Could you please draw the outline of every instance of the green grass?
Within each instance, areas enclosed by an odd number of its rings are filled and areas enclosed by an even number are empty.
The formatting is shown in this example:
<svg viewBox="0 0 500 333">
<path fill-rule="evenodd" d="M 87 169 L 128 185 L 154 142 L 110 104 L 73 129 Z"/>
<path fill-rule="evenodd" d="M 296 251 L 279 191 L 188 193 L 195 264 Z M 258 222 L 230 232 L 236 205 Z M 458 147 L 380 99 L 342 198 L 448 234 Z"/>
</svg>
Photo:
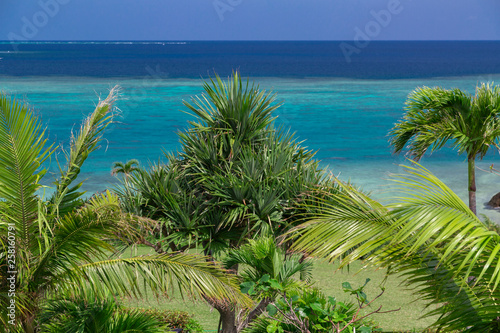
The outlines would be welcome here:
<svg viewBox="0 0 500 333">
<path fill-rule="evenodd" d="M 387 332 L 421 332 L 433 322 L 432 318 L 424 319 L 420 318 L 424 312 L 424 303 L 420 301 L 415 301 L 416 297 L 413 293 L 402 286 L 403 279 L 396 276 L 390 276 L 385 282 L 385 293 L 373 303 L 373 310 L 382 305 L 382 311 L 402 308 L 398 311 L 385 314 L 376 314 L 370 317 Z M 328 296 L 335 296 L 338 300 L 347 301 L 355 301 L 352 297 L 343 292 L 342 283 L 347 281 L 355 288 L 365 283 L 366 278 L 371 279 L 365 290 L 370 300 L 380 293 L 380 286 L 384 279 L 385 270 L 360 270 L 362 263 L 355 263 L 348 269 L 338 270 L 336 266 L 325 262 L 317 261 L 314 266 L 313 273 L 314 286 L 318 287 Z M 174 292 L 170 297 L 163 297 L 157 300 L 150 292 L 141 299 L 125 299 L 125 305 L 134 307 L 149 308 L 155 308 L 163 310 L 181 310 L 194 314 L 195 319 L 207 330 L 216 330 L 219 316 L 217 311 L 212 309 L 202 300 L 182 300 L 178 292 Z M 137 251 L 138 255 L 150 253 L 149 247 L 140 247 Z"/>
<path fill-rule="evenodd" d="M 370 312 L 382 306 L 381 311 L 400 309 L 399 311 L 382 314 L 375 314 L 369 317 L 381 326 L 385 331 L 412 331 L 421 332 L 434 321 L 432 318 L 422 319 L 420 318 L 424 312 L 425 303 L 421 301 L 416 301 L 416 296 L 401 284 L 405 281 L 401 278 L 396 276 L 389 276 L 384 283 L 385 291 L 379 298 L 372 303 Z M 348 269 L 338 270 L 336 265 L 317 261 L 313 271 L 313 279 L 316 281 L 315 286 L 319 287 L 327 296 L 334 296 L 339 300 L 350 301 L 354 301 L 353 297 L 343 292 L 342 287 L 342 283 L 347 281 L 355 288 L 364 284 L 367 278 L 371 279 L 365 290 L 369 300 L 371 300 L 381 293 L 381 288 L 384 281 L 385 274 L 385 270 L 360 270 L 362 266 L 361 263 L 355 263 Z"/>
</svg>

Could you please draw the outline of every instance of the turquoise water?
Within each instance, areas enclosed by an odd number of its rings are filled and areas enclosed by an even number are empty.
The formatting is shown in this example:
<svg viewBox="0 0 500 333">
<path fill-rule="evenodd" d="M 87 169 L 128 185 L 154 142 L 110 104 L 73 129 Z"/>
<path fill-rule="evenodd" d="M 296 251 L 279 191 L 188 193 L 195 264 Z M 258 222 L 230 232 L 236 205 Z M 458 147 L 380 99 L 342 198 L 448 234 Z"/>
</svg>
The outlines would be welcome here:
<svg viewBox="0 0 500 333">
<path fill-rule="evenodd" d="M 318 151 L 317 158 L 336 175 L 345 180 L 349 179 L 366 190 L 371 191 L 376 198 L 383 199 L 388 196 L 388 173 L 402 171 L 398 164 L 405 163 L 404 156 L 393 156 L 389 147 L 387 133 L 396 121 L 402 116 L 404 101 L 411 90 L 421 85 L 433 86 L 437 85 L 447 88 L 457 87 L 472 92 L 479 81 L 500 81 L 500 75 L 457 77 L 383 80 L 371 80 L 339 78 L 289 78 L 251 77 L 262 89 L 272 89 L 277 95 L 277 101 L 284 103 L 277 113 L 277 123 L 290 127 L 309 148 Z M 93 110 L 99 95 L 104 97 L 111 86 L 118 85 L 122 87 L 122 95 L 117 105 L 121 110 L 121 116 L 105 135 L 106 140 L 102 148 L 91 157 L 84 167 L 81 178 L 88 178 L 85 188 L 90 192 L 101 191 L 116 182 L 110 174 L 112 162 L 138 158 L 143 165 L 159 159 L 164 151 L 174 151 L 180 148 L 177 133 L 185 128 L 191 116 L 181 111 L 186 109 L 181 102 L 202 93 L 202 81 L 198 79 L 178 79 L 147 76 L 140 78 L 101 78 L 38 76 L 34 77 L 3 77 L 0 81 L 0 90 L 30 104 L 42 118 L 48 129 L 49 139 L 63 147 L 67 147 L 70 133 L 78 128 L 80 121 Z M 436 174 L 465 200 L 467 196 L 466 167 L 465 158 L 448 149 L 444 149 L 422 158 L 422 164 Z M 500 221 L 498 212 L 484 209 L 481 205 L 500 190 L 500 177 L 477 170 L 478 212 L 486 214 L 496 221 Z M 498 163 L 498 153 L 492 153 L 477 165 L 486 170 L 493 163 Z M 56 164 L 52 163 L 49 170 L 53 173 L 57 172 Z"/>
</svg>

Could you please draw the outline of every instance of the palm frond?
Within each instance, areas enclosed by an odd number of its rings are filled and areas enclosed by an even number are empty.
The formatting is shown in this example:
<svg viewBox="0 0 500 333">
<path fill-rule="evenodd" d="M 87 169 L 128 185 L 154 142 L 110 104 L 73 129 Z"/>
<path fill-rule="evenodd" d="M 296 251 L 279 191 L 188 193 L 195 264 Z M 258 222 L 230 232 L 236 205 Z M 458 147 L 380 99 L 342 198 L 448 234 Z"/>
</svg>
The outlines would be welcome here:
<svg viewBox="0 0 500 333">
<path fill-rule="evenodd" d="M 397 222 L 392 230 L 396 230 L 393 242 L 409 244 L 405 249 L 409 255 L 422 246 L 441 253 L 440 260 L 444 265 L 453 263 L 455 268 L 455 274 L 468 278 L 473 267 L 483 266 L 481 273 L 476 276 L 476 283 L 490 270 L 490 273 L 497 272 L 488 276 L 487 282 L 495 290 L 500 282 L 500 262 L 495 255 L 500 249 L 500 235 L 487 229 L 481 221 L 472 213 L 461 199 L 436 177 L 422 166 L 411 167 L 406 166 L 407 175 L 396 178 L 400 192 L 402 196 L 399 203 L 394 204 L 392 214 Z M 456 260 L 457 256 L 463 259 L 458 266 Z M 406 241 L 411 238 L 411 245 Z M 489 269 L 493 265 L 493 271 Z"/>
<path fill-rule="evenodd" d="M 394 152 L 399 153 L 409 144 L 408 148 L 415 156 L 418 160 L 430 148 L 435 151 L 440 148 L 449 140 L 454 138 L 458 139 L 457 144 L 460 142 L 460 138 L 456 136 L 459 133 L 467 133 L 467 128 L 457 127 L 463 118 L 468 116 L 472 103 L 470 96 L 457 89 L 448 90 L 437 87 L 432 88 L 426 87 L 421 87 L 410 93 L 406 102 L 406 113 L 402 120 L 396 124 L 389 134 L 392 136 L 391 143 L 394 147 Z"/>
<path fill-rule="evenodd" d="M 137 296 L 142 294 L 144 288 L 148 288 L 157 294 L 172 292 L 174 286 L 184 294 L 191 297 L 201 296 L 212 299 L 223 300 L 247 306 L 251 304 L 251 300 L 240 292 L 236 279 L 215 263 L 206 261 L 203 256 L 180 253 L 178 254 L 168 254 L 104 260 L 90 263 L 76 267 L 70 271 L 63 272 L 57 278 L 61 281 L 66 281 L 64 288 L 78 292 L 81 292 L 80 286 L 88 283 L 94 292 L 98 295 L 107 290 L 130 296 Z"/>
<path fill-rule="evenodd" d="M 84 162 L 92 152 L 99 148 L 103 132 L 113 121 L 116 116 L 114 105 L 118 97 L 119 88 L 116 86 L 110 90 L 106 99 L 100 100 L 93 113 L 84 120 L 80 127 L 80 131 L 76 135 L 72 135 L 70 145 L 70 149 L 69 154 L 65 152 L 66 158 L 66 169 L 61 171 L 61 175 L 60 179 L 56 181 L 56 190 L 52 197 L 51 201 L 53 204 L 53 214 L 63 214 L 70 211 L 75 208 L 75 200 L 80 197 L 83 193 L 77 191 L 81 186 L 81 182 L 71 187 L 70 186 L 76 179 Z"/>
<path fill-rule="evenodd" d="M 113 297 L 108 297 L 102 300 L 91 297 L 85 298 L 63 298 L 52 299 L 46 302 L 43 307 L 39 322 L 42 332 L 53 333 L 65 333 L 69 332 L 80 333 L 92 333 L 96 332 L 117 333 L 129 332 L 160 333 L 165 332 L 166 327 L 154 316 L 135 310 L 125 309 L 120 306 Z"/>
<path fill-rule="evenodd" d="M 246 266 L 242 274 L 243 278 L 255 282 L 260 279 L 263 275 L 267 274 L 272 278 L 276 279 L 281 283 L 285 283 L 291 280 L 295 274 L 300 274 L 308 282 L 311 276 L 312 262 L 309 260 L 303 260 L 302 255 L 298 254 L 286 255 L 284 249 L 278 246 L 272 237 L 261 237 L 256 239 L 249 239 L 247 243 L 239 248 L 229 251 L 223 261 L 223 265 L 228 268 L 238 264 L 241 264 Z"/>
<path fill-rule="evenodd" d="M 441 328 L 456 329 L 460 326 L 471 326 L 470 332 L 477 332 L 489 325 L 494 325 L 500 313 L 498 302 L 500 275 L 500 235 L 488 229 L 448 187 L 423 167 L 417 164 L 405 167 L 407 174 L 393 176 L 400 194 L 387 208 L 362 195 L 352 188 L 346 187 L 343 193 L 329 196 L 318 217 L 309 216 L 309 220 L 291 233 L 300 236 L 292 247 L 333 261 L 353 249 L 342 261 L 343 265 L 365 256 L 370 264 L 389 268 L 393 271 L 403 273 L 407 278 L 407 283 L 416 288 L 416 292 L 438 308 L 429 313 L 442 315 L 435 325 Z"/>
<path fill-rule="evenodd" d="M 35 222 L 38 209 L 38 200 L 35 194 L 40 187 L 40 181 L 47 171 L 41 165 L 53 151 L 51 146 L 47 148 L 45 133 L 38 118 L 34 115 L 33 111 L 15 101 L 11 101 L 4 96 L 0 94 L 0 199 L 5 202 L 0 213 L 0 218 L 11 223 L 15 223 L 18 244 L 26 248 L 32 239 L 31 235 L 36 233 L 38 229 Z"/>
<path fill-rule="evenodd" d="M 106 237 L 111 239 L 115 228 L 123 230 L 120 226 L 120 216 L 118 199 L 109 192 L 104 194 L 94 196 L 87 205 L 79 210 L 68 213 L 57 221 L 54 228 L 50 245 L 41 253 L 32 270 L 30 278 L 30 285 L 37 290 L 52 289 L 58 288 L 57 274 L 62 271 L 70 271 L 82 261 L 90 262 L 98 257 L 113 251 L 113 247 L 106 241 Z"/>
</svg>

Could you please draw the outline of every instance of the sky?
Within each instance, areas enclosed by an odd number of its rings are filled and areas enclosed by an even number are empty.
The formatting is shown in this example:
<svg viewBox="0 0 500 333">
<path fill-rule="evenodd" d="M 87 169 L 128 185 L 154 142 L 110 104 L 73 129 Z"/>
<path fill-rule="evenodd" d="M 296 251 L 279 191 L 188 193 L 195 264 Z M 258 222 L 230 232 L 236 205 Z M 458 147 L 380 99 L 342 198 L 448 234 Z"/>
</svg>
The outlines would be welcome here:
<svg viewBox="0 0 500 333">
<path fill-rule="evenodd" d="M 20 41 L 53 40 L 173 40 L 177 41 L 192 40 L 351 40 L 367 38 L 371 40 L 500 40 L 500 0 L 494 0 L 32 0 L 0 0 L 0 40 Z"/>
</svg>

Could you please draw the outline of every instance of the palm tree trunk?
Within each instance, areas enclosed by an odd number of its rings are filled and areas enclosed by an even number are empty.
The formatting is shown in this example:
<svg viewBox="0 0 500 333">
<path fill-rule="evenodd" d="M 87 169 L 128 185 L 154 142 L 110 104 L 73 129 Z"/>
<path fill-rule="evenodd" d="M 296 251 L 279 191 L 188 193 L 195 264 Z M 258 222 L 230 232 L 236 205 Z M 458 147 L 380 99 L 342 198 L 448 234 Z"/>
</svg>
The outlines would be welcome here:
<svg viewBox="0 0 500 333">
<path fill-rule="evenodd" d="M 235 322 L 236 320 L 235 315 L 236 315 L 234 310 L 230 309 L 216 309 L 219 311 L 221 324 L 220 325 L 220 332 L 225 333 L 237 333 L 236 328 Z"/>
<path fill-rule="evenodd" d="M 237 333 L 236 324 L 236 311 L 233 305 L 228 302 L 224 301 L 225 300 L 220 301 L 206 297 L 207 296 L 202 296 L 205 300 L 205 301 L 219 312 L 219 318 L 218 333 Z"/>
<path fill-rule="evenodd" d="M 476 190 L 475 169 L 475 157 L 473 156 L 469 156 L 468 159 L 468 180 L 469 184 L 468 188 L 469 198 L 469 207 L 472 212 L 476 215 L 477 215 L 476 210 Z"/>
</svg>

